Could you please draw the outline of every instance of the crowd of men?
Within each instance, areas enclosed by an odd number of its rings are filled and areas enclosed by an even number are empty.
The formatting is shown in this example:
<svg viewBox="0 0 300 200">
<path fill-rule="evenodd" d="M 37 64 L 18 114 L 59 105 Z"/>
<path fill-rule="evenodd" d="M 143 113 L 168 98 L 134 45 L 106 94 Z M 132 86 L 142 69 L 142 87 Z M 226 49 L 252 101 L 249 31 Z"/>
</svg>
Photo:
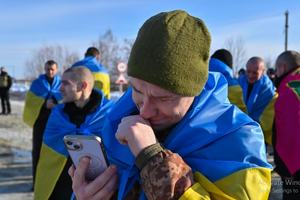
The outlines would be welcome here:
<svg viewBox="0 0 300 200">
<path fill-rule="evenodd" d="M 234 78 L 232 69 L 233 63 L 231 53 L 225 49 L 219 49 L 210 56 L 211 35 L 204 22 L 183 11 L 177 10 L 158 14 L 148 19 L 141 27 L 131 51 L 128 63 L 128 74 L 131 86 L 115 104 L 110 101 L 110 80 L 107 70 L 99 64 L 99 51 L 93 47 L 88 48 L 82 60 L 77 62 L 64 72 L 61 77 L 57 75 L 59 65 L 53 60 L 46 61 L 44 68 L 46 72 L 32 82 L 30 89 L 27 93 L 23 119 L 28 126 L 33 127 L 33 147 L 32 154 L 35 200 L 51 199 L 110 199 L 267 199 L 271 188 L 271 172 L 274 168 L 266 161 L 266 145 L 273 146 L 274 151 L 275 171 L 282 177 L 283 199 L 300 199 L 300 148 L 298 144 L 300 136 L 300 54 L 295 51 L 286 51 L 279 55 L 276 61 L 276 69 L 265 69 L 265 61 L 257 55 L 248 59 L 245 70 L 240 70 L 238 79 Z M 93 134 L 101 137 L 109 164 L 108 168 L 93 181 L 87 182 L 84 177 L 90 161 L 88 157 L 83 157 L 76 170 L 63 143 L 64 135 Z M 1 83 L 7 79 L 0 78 L 0 84 L 2 105 L 3 109 L 2 90 L 4 85 L 8 90 L 12 83 Z M 7 113 L 11 111 L 8 102 Z"/>
</svg>

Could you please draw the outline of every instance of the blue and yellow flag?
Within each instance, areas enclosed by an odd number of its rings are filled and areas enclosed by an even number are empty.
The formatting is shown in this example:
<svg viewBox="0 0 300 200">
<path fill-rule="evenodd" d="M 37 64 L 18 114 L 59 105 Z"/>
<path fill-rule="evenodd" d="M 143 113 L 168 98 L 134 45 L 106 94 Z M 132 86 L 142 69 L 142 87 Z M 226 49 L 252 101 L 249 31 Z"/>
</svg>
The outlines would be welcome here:
<svg viewBox="0 0 300 200">
<path fill-rule="evenodd" d="M 235 105 L 247 114 L 247 109 L 244 103 L 243 97 L 243 93 L 242 89 L 238 83 L 236 79 L 233 78 L 233 72 L 231 68 L 221 61 L 215 58 L 211 58 L 209 64 L 209 71 L 215 72 L 219 72 L 223 75 L 224 75 L 228 83 L 228 98 L 230 102 L 230 103 Z"/>
<path fill-rule="evenodd" d="M 271 185 L 271 173 L 272 167 L 267 162 L 263 135 L 260 126 L 234 105 L 230 104 L 227 97 L 228 88 L 226 79 L 219 73 L 210 72 L 207 83 L 200 95 L 195 98 L 192 108 L 170 133 L 164 143 L 165 147 L 175 153 L 178 153 L 183 159 L 193 170 L 195 183 L 181 198 L 184 199 L 267 199 Z M 132 89 L 130 88 L 119 100 L 107 118 L 102 134 L 102 139 L 110 164 L 116 164 L 118 168 L 120 176 L 119 193 L 118 198 L 123 199 L 132 187 L 136 180 L 141 182 L 140 171 L 134 164 L 135 158 L 129 147 L 119 143 L 115 137 L 115 133 L 123 117 L 128 116 L 138 110 L 132 99 Z M 146 199 L 144 192 L 140 199 Z"/>
<path fill-rule="evenodd" d="M 33 127 L 40 113 L 40 111 L 44 103 L 47 99 L 52 99 L 53 95 L 57 101 L 57 102 L 61 102 L 62 98 L 61 94 L 58 90 L 61 84 L 61 78 L 57 75 L 54 76 L 54 80 L 51 86 L 47 80 L 45 73 L 44 75 L 40 75 L 37 79 L 33 81 L 30 87 L 30 89 L 27 93 L 26 97 L 24 110 L 23 115 L 23 120 L 28 126 Z"/>
<path fill-rule="evenodd" d="M 49 198 L 55 186 L 66 163 L 68 156 L 68 152 L 64 145 L 63 141 L 64 135 L 72 135 L 81 134 L 88 135 L 92 134 L 95 135 L 100 136 L 102 131 L 103 126 L 106 116 L 110 111 L 114 103 L 104 98 L 102 98 L 101 102 L 97 108 L 91 113 L 87 115 L 84 123 L 78 129 L 76 125 L 71 123 L 67 114 L 63 112 L 63 108 L 65 107 L 65 103 L 55 106 L 52 110 L 52 112 L 48 120 L 45 132 L 44 131 L 43 142 L 41 150 L 39 162 L 37 167 L 37 171 L 35 183 L 34 197 L 38 200 L 45 199 Z M 103 94 L 101 91 L 97 91 L 100 92 L 103 97 Z"/>
<path fill-rule="evenodd" d="M 88 68 L 92 73 L 94 77 L 95 83 L 94 88 L 101 90 L 104 94 L 105 98 L 110 99 L 110 78 L 108 73 L 106 69 L 100 64 L 98 62 L 96 58 L 91 56 L 87 56 L 89 57 L 86 57 L 82 60 L 77 62 L 70 67 L 83 66 L 84 66 Z"/>
<path fill-rule="evenodd" d="M 265 141 L 272 146 L 272 139 L 274 116 L 275 116 L 274 105 L 278 95 L 275 91 L 275 88 L 272 82 L 266 75 L 262 75 L 261 79 L 255 83 L 252 90 L 247 102 L 246 102 L 248 91 L 248 84 L 246 74 L 237 79 L 243 90 L 243 97 L 247 108 L 248 114 L 252 119 L 260 123 L 262 129 L 265 137 Z"/>
</svg>

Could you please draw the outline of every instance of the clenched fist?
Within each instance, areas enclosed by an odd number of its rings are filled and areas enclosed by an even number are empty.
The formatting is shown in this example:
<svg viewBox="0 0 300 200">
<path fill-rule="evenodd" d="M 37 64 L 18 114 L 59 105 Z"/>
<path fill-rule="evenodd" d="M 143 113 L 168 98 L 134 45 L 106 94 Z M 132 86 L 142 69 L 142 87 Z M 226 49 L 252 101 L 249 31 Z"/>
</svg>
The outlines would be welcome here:
<svg viewBox="0 0 300 200">
<path fill-rule="evenodd" d="M 151 126 L 148 120 L 143 119 L 140 115 L 131 115 L 133 116 L 124 117 L 118 127 L 118 129 L 115 135 L 115 136 L 119 142 L 120 143 L 124 145 L 128 145 L 131 151 L 135 157 L 144 149 L 149 146 L 158 142 L 153 131 Z"/>
</svg>

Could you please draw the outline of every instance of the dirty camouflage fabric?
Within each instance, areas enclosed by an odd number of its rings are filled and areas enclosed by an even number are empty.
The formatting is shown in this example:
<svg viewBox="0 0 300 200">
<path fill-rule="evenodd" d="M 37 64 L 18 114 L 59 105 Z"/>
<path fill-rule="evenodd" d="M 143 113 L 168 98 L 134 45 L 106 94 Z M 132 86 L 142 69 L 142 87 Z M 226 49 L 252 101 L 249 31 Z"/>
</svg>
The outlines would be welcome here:
<svg viewBox="0 0 300 200">
<path fill-rule="evenodd" d="M 124 200 L 139 200 L 139 198 L 142 192 L 142 190 L 141 186 L 137 180 L 129 192 L 125 197 L 125 198 L 122 199 Z"/>
<path fill-rule="evenodd" d="M 148 199 L 151 200 L 163 199 L 164 200 L 175 199 L 179 199 L 183 195 L 186 190 L 194 184 L 193 178 L 193 174 L 191 169 L 183 160 L 177 153 L 173 153 L 169 150 L 165 149 L 165 150 L 152 157 L 152 158 L 148 163 L 142 170 L 140 174 L 141 176 L 143 189 Z M 138 200 L 142 192 L 141 187 L 137 181 L 129 192 L 123 200 Z"/>
</svg>

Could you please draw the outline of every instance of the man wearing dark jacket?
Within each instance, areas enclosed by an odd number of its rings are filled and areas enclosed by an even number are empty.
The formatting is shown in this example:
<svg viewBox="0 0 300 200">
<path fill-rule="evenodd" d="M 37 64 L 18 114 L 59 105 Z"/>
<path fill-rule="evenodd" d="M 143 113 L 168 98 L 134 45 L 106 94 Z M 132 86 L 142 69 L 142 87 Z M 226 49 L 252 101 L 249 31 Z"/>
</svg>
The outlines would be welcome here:
<svg viewBox="0 0 300 200">
<path fill-rule="evenodd" d="M 59 90 L 62 94 L 63 99 L 63 103 L 54 107 L 48 120 L 46 128 L 44 133 L 42 146 L 36 176 L 36 181 L 34 193 L 34 197 L 38 200 L 42 199 L 57 200 L 61 200 L 70 199 L 73 191 L 72 188 L 72 181 L 68 173 L 68 169 L 73 164 L 63 143 L 63 138 L 65 135 L 88 134 L 92 134 L 100 136 L 106 115 L 112 107 L 113 103 L 105 98 L 103 92 L 97 89 L 93 89 L 94 85 L 94 78 L 92 72 L 87 68 L 79 65 L 78 67 L 70 68 L 63 73 Z"/>
<path fill-rule="evenodd" d="M 12 84 L 12 81 L 10 76 L 6 72 L 4 67 L 1 67 L 0 82 L 0 94 L 1 100 L 2 110 L 1 114 L 9 114 L 11 113 L 11 109 L 9 99 L 9 90 Z"/>
<path fill-rule="evenodd" d="M 274 85 L 275 81 L 275 70 L 273 68 L 269 68 L 267 71 L 267 75 L 273 83 Z"/>
</svg>

